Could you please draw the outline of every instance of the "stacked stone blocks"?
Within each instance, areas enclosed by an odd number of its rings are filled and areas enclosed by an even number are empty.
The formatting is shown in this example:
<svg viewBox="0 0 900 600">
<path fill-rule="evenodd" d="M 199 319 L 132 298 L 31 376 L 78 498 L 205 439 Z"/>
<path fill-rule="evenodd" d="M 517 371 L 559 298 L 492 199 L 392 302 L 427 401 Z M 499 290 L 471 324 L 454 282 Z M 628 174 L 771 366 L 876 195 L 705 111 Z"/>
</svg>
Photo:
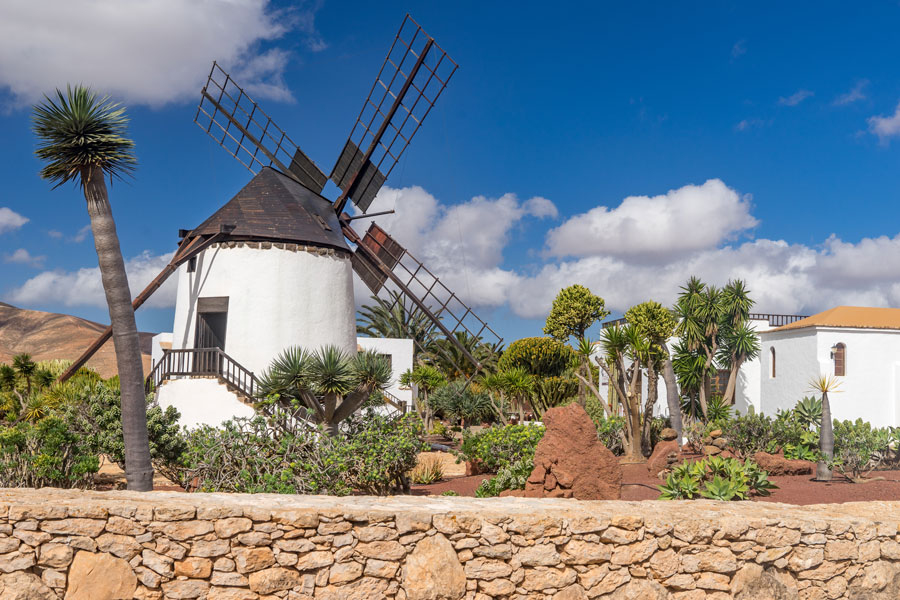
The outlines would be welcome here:
<svg viewBox="0 0 900 600">
<path fill-rule="evenodd" d="M 47 490 L 0 490 L 0 600 L 208 599 L 213 600 L 357 600 L 382 598 L 398 600 L 553 600 L 624 599 L 675 600 L 775 599 L 830 600 L 841 598 L 876 600 L 900 598 L 900 501 L 802 507 L 767 503 L 677 502 L 583 502 L 559 499 L 386 498 L 106 492 Z"/>
</svg>

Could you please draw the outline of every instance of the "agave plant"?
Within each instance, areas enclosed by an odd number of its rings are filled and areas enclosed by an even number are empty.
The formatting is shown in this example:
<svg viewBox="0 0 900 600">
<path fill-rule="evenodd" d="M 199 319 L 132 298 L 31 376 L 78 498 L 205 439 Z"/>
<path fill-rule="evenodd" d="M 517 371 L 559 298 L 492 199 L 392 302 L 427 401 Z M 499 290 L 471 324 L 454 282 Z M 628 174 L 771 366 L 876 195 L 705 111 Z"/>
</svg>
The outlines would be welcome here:
<svg viewBox="0 0 900 600">
<path fill-rule="evenodd" d="M 805 397 L 796 404 L 794 411 L 797 418 L 804 427 L 808 429 L 812 427 L 818 429 L 822 421 L 822 411 L 823 409 L 822 400 L 811 396 Z"/>
</svg>

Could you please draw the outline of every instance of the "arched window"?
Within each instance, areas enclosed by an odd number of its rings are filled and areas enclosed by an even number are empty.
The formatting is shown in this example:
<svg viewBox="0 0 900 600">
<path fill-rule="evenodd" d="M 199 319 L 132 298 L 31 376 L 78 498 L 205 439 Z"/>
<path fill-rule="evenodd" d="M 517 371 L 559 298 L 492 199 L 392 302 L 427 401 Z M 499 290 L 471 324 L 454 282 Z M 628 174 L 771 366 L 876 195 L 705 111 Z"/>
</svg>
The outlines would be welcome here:
<svg viewBox="0 0 900 600">
<path fill-rule="evenodd" d="M 846 348 L 844 343 L 837 343 L 832 349 L 832 354 L 834 365 L 834 376 L 845 376 L 846 370 Z"/>
<path fill-rule="evenodd" d="M 776 352 L 774 347 L 770 347 L 771 377 L 772 378 L 776 378 Z"/>
</svg>

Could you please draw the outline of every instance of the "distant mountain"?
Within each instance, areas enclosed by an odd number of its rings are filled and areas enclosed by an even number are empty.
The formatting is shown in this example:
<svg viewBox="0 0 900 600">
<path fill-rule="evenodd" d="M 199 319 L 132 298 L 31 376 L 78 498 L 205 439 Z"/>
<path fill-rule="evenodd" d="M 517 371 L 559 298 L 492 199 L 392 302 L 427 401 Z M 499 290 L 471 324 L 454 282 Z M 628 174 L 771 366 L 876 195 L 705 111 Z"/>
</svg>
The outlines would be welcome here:
<svg viewBox="0 0 900 600">
<path fill-rule="evenodd" d="M 10 363 L 13 356 L 22 353 L 29 353 L 33 360 L 65 359 L 74 360 L 102 333 L 106 326 L 70 315 L 22 309 L 0 302 L 0 362 Z M 117 370 L 113 343 L 110 339 L 86 364 L 100 373 L 104 378 L 117 374 Z M 151 340 L 154 334 L 141 332 L 140 336 L 145 376 L 149 371 L 151 360 Z"/>
</svg>

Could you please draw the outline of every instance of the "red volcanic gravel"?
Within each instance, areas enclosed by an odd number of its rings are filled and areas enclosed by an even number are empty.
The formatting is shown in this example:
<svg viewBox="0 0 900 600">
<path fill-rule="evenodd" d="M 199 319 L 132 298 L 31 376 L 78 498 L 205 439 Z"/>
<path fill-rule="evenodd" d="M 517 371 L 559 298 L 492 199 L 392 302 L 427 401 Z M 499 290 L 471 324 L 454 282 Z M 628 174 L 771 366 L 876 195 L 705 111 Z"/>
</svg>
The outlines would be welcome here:
<svg viewBox="0 0 900 600">
<path fill-rule="evenodd" d="M 794 476 L 774 476 L 770 478 L 779 488 L 767 497 L 752 498 L 756 501 L 779 502 L 799 505 L 886 500 L 900 500 L 900 471 L 875 471 L 869 477 L 874 480 L 863 483 L 852 483 L 837 473 L 832 483 L 815 482 L 810 475 Z M 653 500 L 659 497 L 657 486 L 663 482 L 649 475 L 646 463 L 622 464 L 623 475 L 621 500 Z M 459 477 L 428 485 L 412 485 L 412 495 L 439 495 L 445 491 L 452 490 L 463 496 L 472 496 L 481 481 L 492 476 L 486 475 Z"/>
</svg>

